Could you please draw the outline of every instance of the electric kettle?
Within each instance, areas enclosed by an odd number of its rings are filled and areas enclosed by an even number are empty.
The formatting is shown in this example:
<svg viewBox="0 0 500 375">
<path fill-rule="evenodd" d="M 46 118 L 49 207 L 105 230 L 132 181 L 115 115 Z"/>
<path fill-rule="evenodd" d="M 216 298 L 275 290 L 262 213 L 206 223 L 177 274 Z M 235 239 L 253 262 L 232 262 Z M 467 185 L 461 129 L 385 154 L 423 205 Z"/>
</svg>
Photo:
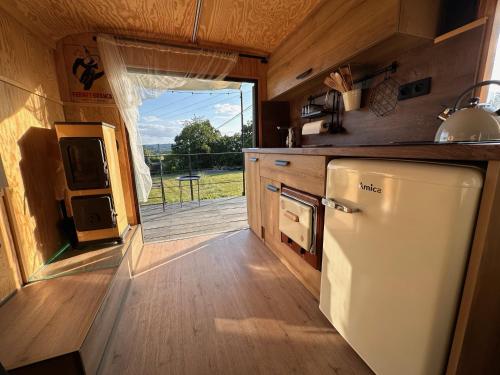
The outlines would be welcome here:
<svg viewBox="0 0 500 375">
<path fill-rule="evenodd" d="M 459 96 L 453 108 L 447 108 L 437 117 L 443 121 L 436 133 L 434 141 L 438 143 L 459 142 L 467 141 L 474 142 L 500 140 L 500 111 L 493 108 L 488 104 L 479 104 L 479 98 L 473 98 L 469 100 L 469 104 L 464 107 L 460 107 L 463 100 L 470 92 L 476 88 L 492 84 L 500 85 L 500 81 L 491 80 L 477 83 L 475 86 L 470 87 Z"/>
</svg>

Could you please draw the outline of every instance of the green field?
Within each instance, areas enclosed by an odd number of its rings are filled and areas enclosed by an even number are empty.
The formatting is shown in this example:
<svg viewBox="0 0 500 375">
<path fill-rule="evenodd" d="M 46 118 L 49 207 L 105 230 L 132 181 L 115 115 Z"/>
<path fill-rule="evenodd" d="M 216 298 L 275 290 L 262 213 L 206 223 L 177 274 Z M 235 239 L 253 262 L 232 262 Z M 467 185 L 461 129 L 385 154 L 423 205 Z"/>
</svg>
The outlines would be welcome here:
<svg viewBox="0 0 500 375">
<path fill-rule="evenodd" d="M 225 197 L 242 196 L 243 186 L 243 171 L 226 171 L 220 172 L 208 171 L 196 173 L 201 176 L 200 182 L 200 200 L 221 198 Z M 179 203 L 179 191 L 178 182 L 176 179 L 177 175 L 169 175 L 163 177 L 163 181 L 167 203 Z M 149 196 L 148 202 L 142 204 L 156 204 L 162 202 L 160 176 L 153 176 L 153 187 Z M 189 181 L 182 182 L 183 196 L 183 201 L 190 201 L 190 190 Z M 197 183 L 193 182 L 194 199 L 197 200 Z"/>
</svg>

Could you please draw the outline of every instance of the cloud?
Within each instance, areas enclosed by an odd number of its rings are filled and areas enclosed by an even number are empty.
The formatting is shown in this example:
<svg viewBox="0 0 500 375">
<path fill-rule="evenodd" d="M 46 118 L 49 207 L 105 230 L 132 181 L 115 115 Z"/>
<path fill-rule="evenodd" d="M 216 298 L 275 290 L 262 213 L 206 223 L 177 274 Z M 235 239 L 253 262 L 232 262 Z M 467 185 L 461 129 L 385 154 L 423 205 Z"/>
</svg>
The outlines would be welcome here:
<svg viewBox="0 0 500 375">
<path fill-rule="evenodd" d="M 216 104 L 214 105 L 215 113 L 218 114 L 225 114 L 230 116 L 234 116 L 240 112 L 240 105 L 227 103 L 223 103 L 221 104 Z"/>
<path fill-rule="evenodd" d="M 155 123 L 147 122 L 142 122 L 138 123 L 139 131 L 140 132 L 143 144 L 169 143 L 173 143 L 175 136 L 179 134 L 182 130 L 183 126 L 182 120 L 177 120 L 173 121 L 163 121 Z"/>
<path fill-rule="evenodd" d="M 154 115 L 149 115 L 141 117 L 141 120 L 145 122 L 157 122 L 163 120 L 159 117 Z"/>
</svg>

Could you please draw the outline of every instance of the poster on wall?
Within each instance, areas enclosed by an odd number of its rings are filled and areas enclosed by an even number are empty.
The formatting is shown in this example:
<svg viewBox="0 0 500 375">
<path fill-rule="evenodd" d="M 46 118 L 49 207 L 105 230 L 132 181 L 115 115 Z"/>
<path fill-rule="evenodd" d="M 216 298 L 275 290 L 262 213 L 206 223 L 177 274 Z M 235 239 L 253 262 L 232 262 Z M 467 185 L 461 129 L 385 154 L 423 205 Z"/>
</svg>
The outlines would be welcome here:
<svg viewBox="0 0 500 375">
<path fill-rule="evenodd" d="M 69 87 L 71 95 L 72 102 L 114 103 L 113 98 L 97 48 L 83 45 L 64 45 L 65 62 L 69 80 Z"/>
</svg>

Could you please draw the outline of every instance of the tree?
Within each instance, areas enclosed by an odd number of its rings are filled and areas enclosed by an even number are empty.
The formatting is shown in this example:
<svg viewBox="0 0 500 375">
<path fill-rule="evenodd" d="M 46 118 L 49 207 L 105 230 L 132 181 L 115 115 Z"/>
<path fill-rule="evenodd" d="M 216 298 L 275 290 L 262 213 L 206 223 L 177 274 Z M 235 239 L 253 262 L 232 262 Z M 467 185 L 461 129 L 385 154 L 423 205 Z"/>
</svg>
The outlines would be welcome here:
<svg viewBox="0 0 500 375">
<path fill-rule="evenodd" d="M 243 127 L 243 143 L 241 133 L 236 133 L 230 136 L 226 135 L 222 136 L 219 131 L 212 126 L 209 120 L 198 117 L 194 117 L 193 119 L 185 122 L 184 127 L 179 135 L 175 137 L 175 143 L 172 147 L 172 155 L 166 155 L 163 163 L 163 171 L 167 173 L 183 173 L 189 170 L 189 162 L 191 158 L 191 166 L 192 170 L 229 167 L 241 167 L 242 163 L 241 148 L 253 147 L 253 123 L 250 119 Z M 189 156 L 185 154 L 201 154 Z M 146 156 L 149 155 L 145 150 Z M 202 154 L 211 154 L 206 156 Z"/>
<path fill-rule="evenodd" d="M 245 125 L 243 125 L 243 148 L 246 148 L 255 147 L 254 143 L 253 142 L 253 133 L 254 135 L 253 121 L 249 119 Z"/>
<path fill-rule="evenodd" d="M 221 136 L 219 131 L 214 128 L 210 123 L 210 121 L 199 117 L 194 117 L 192 120 L 186 121 L 183 129 L 179 135 L 175 137 L 175 143 L 172 147 L 172 153 L 177 154 L 209 153 L 212 152 L 213 146 Z"/>
</svg>

